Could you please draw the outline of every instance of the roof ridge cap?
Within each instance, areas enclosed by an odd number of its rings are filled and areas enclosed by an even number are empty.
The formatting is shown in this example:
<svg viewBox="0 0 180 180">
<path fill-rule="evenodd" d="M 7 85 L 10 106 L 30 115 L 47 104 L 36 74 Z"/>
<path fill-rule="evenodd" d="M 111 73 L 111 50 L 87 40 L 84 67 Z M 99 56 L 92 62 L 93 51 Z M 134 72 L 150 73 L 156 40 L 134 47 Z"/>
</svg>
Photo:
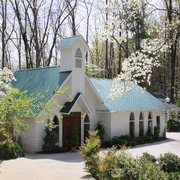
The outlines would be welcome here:
<svg viewBox="0 0 180 180">
<path fill-rule="evenodd" d="M 66 39 L 71 38 L 78 37 L 82 36 L 79 34 L 77 35 L 70 36 L 68 37 L 64 37 L 63 40 Z"/>
<path fill-rule="evenodd" d="M 24 69 L 16 71 L 14 72 L 18 72 L 29 71 L 39 70 L 52 68 L 61 67 L 59 65 L 56 65 L 52 66 L 40 67 L 36 68 Z"/>
</svg>

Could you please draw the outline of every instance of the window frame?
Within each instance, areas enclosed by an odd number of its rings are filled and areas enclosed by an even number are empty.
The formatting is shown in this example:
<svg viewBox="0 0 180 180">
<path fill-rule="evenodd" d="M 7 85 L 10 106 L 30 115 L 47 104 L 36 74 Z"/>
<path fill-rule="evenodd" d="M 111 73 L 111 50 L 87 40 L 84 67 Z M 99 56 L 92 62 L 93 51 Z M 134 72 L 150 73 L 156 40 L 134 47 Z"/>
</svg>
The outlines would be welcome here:
<svg viewBox="0 0 180 180">
<path fill-rule="evenodd" d="M 140 130 L 141 132 L 140 123 L 142 123 L 142 128 L 143 126 L 142 130 L 143 128 L 143 136 L 144 134 L 144 116 L 143 112 L 140 112 L 139 119 L 139 137 L 140 135 Z"/>
<path fill-rule="evenodd" d="M 85 132 L 85 125 L 88 125 L 89 126 L 88 131 L 90 130 L 90 119 L 88 114 L 86 114 L 84 118 L 83 129 L 84 127 L 84 133 L 83 131 L 84 135 L 84 143 L 85 141 L 85 140 L 88 136 L 85 137 L 86 133 Z M 88 121 L 86 121 L 86 118 L 88 118 Z"/>
<path fill-rule="evenodd" d="M 129 118 L 129 136 L 135 136 L 135 117 L 134 112 L 131 112 Z M 131 124 L 133 124 L 133 132 L 131 132 Z"/>
<path fill-rule="evenodd" d="M 82 68 L 82 53 L 80 48 L 78 48 L 76 49 L 75 58 L 75 68 Z"/>
</svg>

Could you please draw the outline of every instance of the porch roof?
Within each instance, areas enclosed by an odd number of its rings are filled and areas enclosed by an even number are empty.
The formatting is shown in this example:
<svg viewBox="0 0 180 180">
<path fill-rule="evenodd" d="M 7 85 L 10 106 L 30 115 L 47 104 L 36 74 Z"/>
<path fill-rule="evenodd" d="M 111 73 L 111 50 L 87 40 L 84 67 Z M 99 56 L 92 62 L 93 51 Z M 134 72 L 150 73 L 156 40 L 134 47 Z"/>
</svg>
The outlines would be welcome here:
<svg viewBox="0 0 180 180">
<path fill-rule="evenodd" d="M 80 93 L 77 93 L 73 100 L 70 102 L 66 102 L 60 111 L 60 113 L 65 114 L 69 114 L 74 105 L 80 96 Z"/>
<path fill-rule="evenodd" d="M 60 111 L 61 114 L 70 114 L 75 106 L 78 101 L 79 103 L 80 104 L 83 111 L 86 111 L 87 114 L 87 112 L 91 112 L 91 111 L 89 107 L 84 98 L 80 92 L 79 91 L 71 102 L 65 102 L 65 103 L 61 110 Z"/>
</svg>

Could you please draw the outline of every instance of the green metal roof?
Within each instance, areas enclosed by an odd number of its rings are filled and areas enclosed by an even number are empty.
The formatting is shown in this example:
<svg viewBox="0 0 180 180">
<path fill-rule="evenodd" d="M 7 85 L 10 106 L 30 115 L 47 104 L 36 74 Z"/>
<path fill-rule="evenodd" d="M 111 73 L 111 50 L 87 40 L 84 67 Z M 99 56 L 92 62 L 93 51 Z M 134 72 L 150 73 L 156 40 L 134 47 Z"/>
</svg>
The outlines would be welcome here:
<svg viewBox="0 0 180 180">
<path fill-rule="evenodd" d="M 59 43 L 58 48 L 63 49 L 64 48 L 68 48 L 74 44 L 75 42 L 81 35 L 76 35 L 74 36 L 65 38 Z"/>
<path fill-rule="evenodd" d="M 41 96 L 45 96 L 45 98 L 40 100 L 41 105 L 43 105 L 53 96 L 55 92 L 63 83 L 67 78 L 71 72 L 72 71 L 68 71 L 60 72 L 60 67 L 58 66 L 52 66 L 50 67 L 40 68 L 36 68 L 25 70 L 18 71 L 14 73 L 16 80 L 17 81 L 13 81 L 12 84 L 13 87 L 17 88 L 22 91 L 26 90 L 28 91 L 27 94 L 29 95 L 33 95 L 31 96 L 36 97 L 39 95 Z M 35 110 L 35 113 L 38 114 L 39 112 L 39 110 Z"/>
<path fill-rule="evenodd" d="M 77 93 L 74 99 L 72 99 L 74 100 L 70 102 L 66 102 L 60 112 L 61 113 L 69 114 L 69 113 L 74 105 L 78 99 L 80 97 L 81 93 Z"/>
<path fill-rule="evenodd" d="M 104 105 L 111 111 L 120 111 L 139 110 L 148 110 L 165 109 L 167 108 L 164 104 L 152 95 L 146 91 L 144 90 L 139 86 L 134 84 L 131 90 L 130 90 L 126 92 L 120 97 L 113 98 L 113 99 L 109 97 L 110 92 L 111 92 L 113 80 L 107 79 L 90 78 L 90 80 L 99 94 L 103 100 L 104 101 Z"/>
</svg>

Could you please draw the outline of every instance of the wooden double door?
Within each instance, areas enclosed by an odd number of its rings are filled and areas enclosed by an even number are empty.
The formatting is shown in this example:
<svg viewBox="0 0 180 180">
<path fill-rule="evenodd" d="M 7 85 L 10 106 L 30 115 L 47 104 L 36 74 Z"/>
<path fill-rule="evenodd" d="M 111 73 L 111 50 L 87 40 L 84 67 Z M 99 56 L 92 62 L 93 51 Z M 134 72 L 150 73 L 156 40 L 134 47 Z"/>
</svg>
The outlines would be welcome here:
<svg viewBox="0 0 180 180">
<path fill-rule="evenodd" d="M 73 112 L 69 115 L 63 115 L 63 147 L 73 147 L 73 142 L 75 137 L 73 136 L 76 136 L 76 141 L 78 138 L 78 144 L 80 147 L 81 141 L 81 113 L 79 112 Z"/>
</svg>

